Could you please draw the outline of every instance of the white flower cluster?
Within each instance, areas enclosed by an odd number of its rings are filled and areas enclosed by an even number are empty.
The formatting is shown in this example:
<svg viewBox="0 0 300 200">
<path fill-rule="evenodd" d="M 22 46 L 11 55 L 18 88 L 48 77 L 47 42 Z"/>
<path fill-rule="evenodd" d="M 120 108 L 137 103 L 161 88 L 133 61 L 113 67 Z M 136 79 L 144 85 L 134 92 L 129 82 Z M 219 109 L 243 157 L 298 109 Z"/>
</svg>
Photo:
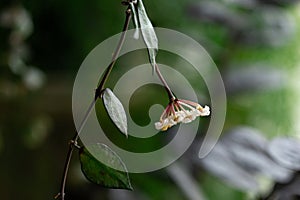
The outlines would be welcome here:
<svg viewBox="0 0 300 200">
<path fill-rule="evenodd" d="M 210 115 L 210 108 L 207 106 L 203 107 L 197 103 L 185 100 L 179 100 L 177 99 L 168 104 L 168 105 L 162 114 L 160 118 L 160 121 L 155 123 L 155 128 L 158 130 L 165 131 L 169 128 L 179 123 L 189 123 L 196 119 L 196 117 L 202 116 L 206 116 Z"/>
</svg>

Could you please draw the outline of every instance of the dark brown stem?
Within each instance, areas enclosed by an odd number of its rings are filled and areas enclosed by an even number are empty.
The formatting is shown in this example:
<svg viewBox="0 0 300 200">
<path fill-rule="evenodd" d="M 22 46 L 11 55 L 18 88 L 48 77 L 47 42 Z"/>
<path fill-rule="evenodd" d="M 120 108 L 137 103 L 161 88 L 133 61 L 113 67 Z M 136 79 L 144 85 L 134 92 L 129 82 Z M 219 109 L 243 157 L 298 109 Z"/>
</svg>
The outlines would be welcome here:
<svg viewBox="0 0 300 200">
<path fill-rule="evenodd" d="M 93 101 L 90 105 L 80 125 L 73 138 L 70 142 L 69 145 L 69 149 L 67 154 L 67 158 L 64 166 L 64 170 L 61 184 L 61 188 L 60 193 L 54 198 L 56 199 L 60 197 L 61 197 L 62 200 L 64 200 L 65 194 L 65 189 L 67 177 L 71 160 L 74 148 L 79 146 L 77 144 L 79 137 L 79 136 L 85 124 L 95 105 L 96 101 L 97 100 L 93 100 Z"/>
<path fill-rule="evenodd" d="M 101 92 L 104 88 L 104 86 L 109 76 L 118 56 L 123 45 L 125 40 L 126 33 L 128 29 L 130 21 L 132 16 L 130 7 L 128 7 L 126 11 L 126 17 L 122 33 L 118 44 L 112 58 L 112 62 L 110 64 L 107 68 L 105 73 L 100 83 L 95 92 L 95 97 L 88 109 L 79 127 L 69 145 L 69 149 L 67 154 L 67 158 L 64 167 L 63 177 L 62 177 L 60 193 L 58 193 L 55 197 L 55 199 L 61 198 L 61 200 L 65 200 L 65 189 L 67 177 L 73 152 L 74 148 L 78 148 L 77 141 L 78 143 L 79 136 L 82 130 L 86 123 L 88 118 L 92 111 L 95 105 L 96 101 L 101 94 Z"/>
</svg>

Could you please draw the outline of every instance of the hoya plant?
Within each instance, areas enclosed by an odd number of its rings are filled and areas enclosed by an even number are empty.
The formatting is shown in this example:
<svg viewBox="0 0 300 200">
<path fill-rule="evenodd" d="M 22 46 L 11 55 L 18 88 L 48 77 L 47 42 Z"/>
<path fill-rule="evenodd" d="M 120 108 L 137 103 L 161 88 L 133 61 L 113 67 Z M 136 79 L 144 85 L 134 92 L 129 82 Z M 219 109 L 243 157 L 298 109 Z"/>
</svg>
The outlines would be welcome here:
<svg viewBox="0 0 300 200">
<path fill-rule="evenodd" d="M 154 125 L 157 130 L 164 131 L 177 124 L 182 123 L 187 123 L 191 122 L 200 116 L 208 116 L 210 112 L 209 106 L 204 106 L 192 101 L 178 98 L 169 86 L 161 72 L 156 61 L 156 56 L 158 52 L 158 40 L 151 22 L 147 15 L 146 10 L 143 4 L 142 0 L 128 0 L 121 3 L 127 7 L 125 21 L 121 36 L 112 57 L 111 61 L 99 83 L 96 87 L 94 99 L 88 108 L 79 128 L 70 142 L 62 179 L 60 191 L 54 198 L 64 200 L 66 195 L 65 190 L 70 163 L 74 150 L 78 150 L 81 165 L 81 169 L 85 177 L 90 181 L 101 186 L 109 188 L 125 189 L 132 190 L 132 188 L 128 172 L 124 163 L 116 153 L 105 144 L 99 143 L 89 146 L 89 150 L 97 153 L 96 157 L 90 153 L 84 145 L 80 143 L 80 134 L 87 120 L 95 106 L 97 101 L 102 101 L 106 111 L 103 115 L 107 114 L 113 123 L 124 136 L 128 138 L 128 130 L 126 114 L 121 102 L 111 89 L 106 86 L 107 81 L 110 77 L 111 72 L 115 64 L 124 43 L 129 26 L 132 18 L 135 29 L 134 38 L 142 37 L 148 51 L 149 61 L 152 67 L 153 75 L 157 75 L 163 85 L 168 96 L 169 102 L 166 102 L 166 107 L 158 121 Z M 108 161 L 114 168 L 109 167 L 98 160 L 97 158 L 102 158 Z M 114 169 L 122 169 L 121 171 Z"/>
</svg>

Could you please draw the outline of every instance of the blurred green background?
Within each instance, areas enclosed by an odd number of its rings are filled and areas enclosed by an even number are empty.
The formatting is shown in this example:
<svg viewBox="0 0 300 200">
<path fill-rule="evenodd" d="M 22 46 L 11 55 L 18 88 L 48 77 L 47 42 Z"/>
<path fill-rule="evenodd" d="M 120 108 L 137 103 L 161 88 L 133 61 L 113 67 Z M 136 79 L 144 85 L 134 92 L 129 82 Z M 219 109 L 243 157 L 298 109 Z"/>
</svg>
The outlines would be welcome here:
<svg viewBox="0 0 300 200">
<path fill-rule="evenodd" d="M 121 1 L 68 1 L 48 0 L 44 1 L 30 0 L 1 0 L 0 5 L 0 178 L 0 198 L 4 200 L 31 199 L 29 200 L 52 199 L 58 191 L 68 144 L 75 130 L 72 115 L 72 87 L 77 71 L 87 54 L 97 45 L 107 38 L 122 31 L 126 7 L 121 5 Z M 154 1 L 144 0 L 145 6 L 154 26 L 163 27 L 180 31 L 200 42 L 210 54 L 219 68 L 227 90 L 228 107 L 224 133 L 238 126 L 245 126 L 257 129 L 265 138 L 269 139 L 280 136 L 288 136 L 299 137 L 300 126 L 298 125 L 300 96 L 299 89 L 300 55 L 300 7 L 296 1 L 272 0 L 214 0 Z M 80 171 L 80 167 L 76 154 L 73 159 L 67 187 L 67 199 L 84 199 L 88 200 L 107 199 L 205 199 L 209 200 L 230 199 L 247 199 L 266 194 L 277 180 L 260 185 L 260 191 L 254 193 L 237 187 L 212 174 L 202 166 L 193 162 L 193 153 L 188 152 L 177 162 L 182 166 L 145 174 L 130 174 L 135 191 L 131 192 L 101 188 L 86 181 Z M 180 184 L 182 179 L 173 174 L 189 174 L 187 183 L 193 183 L 188 189 Z M 136 99 L 137 104 L 144 99 Z"/>
</svg>

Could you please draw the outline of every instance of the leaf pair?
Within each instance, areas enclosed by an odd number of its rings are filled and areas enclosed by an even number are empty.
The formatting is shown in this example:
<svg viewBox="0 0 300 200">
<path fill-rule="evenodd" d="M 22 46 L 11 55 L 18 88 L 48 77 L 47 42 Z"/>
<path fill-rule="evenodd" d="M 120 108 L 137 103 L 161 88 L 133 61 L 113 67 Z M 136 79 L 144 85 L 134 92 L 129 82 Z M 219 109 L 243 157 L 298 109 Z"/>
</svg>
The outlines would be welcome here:
<svg viewBox="0 0 300 200">
<path fill-rule="evenodd" d="M 156 57 L 158 49 L 158 40 L 150 19 L 148 17 L 144 6 L 142 0 L 136 0 L 136 2 L 129 2 L 133 15 L 134 25 L 137 29 L 136 30 L 135 37 L 138 37 L 138 27 L 140 27 L 141 32 L 148 51 L 149 59 L 154 71 L 156 67 Z M 110 117 L 114 123 L 122 133 L 128 136 L 127 129 L 127 121 L 125 112 L 123 106 L 119 100 L 110 89 L 106 88 L 103 92 L 102 96 L 105 107 Z M 136 11 L 137 8 L 137 13 Z"/>
<path fill-rule="evenodd" d="M 80 157 L 81 168 L 83 173 L 87 179 L 94 183 L 105 187 L 112 188 L 127 189 L 132 190 L 127 170 L 125 165 L 118 155 L 106 145 L 98 143 L 98 144 L 90 146 L 88 149 L 84 147 L 80 149 L 79 153 Z M 103 91 L 101 96 L 106 110 L 109 116 L 118 129 L 124 134 L 128 137 L 127 130 L 127 120 L 125 111 L 120 101 L 110 89 L 108 87 Z M 93 154 L 93 155 L 88 151 L 90 150 Z M 106 164 L 102 163 L 105 162 Z"/>
<path fill-rule="evenodd" d="M 134 19 L 134 24 L 137 29 L 139 25 L 140 26 L 143 38 L 148 50 L 149 59 L 154 71 L 156 66 L 156 60 L 155 60 L 158 49 L 158 41 L 153 27 L 151 22 L 148 17 L 144 6 L 142 0 L 138 0 L 135 3 L 130 1 L 130 6 L 132 10 Z M 102 97 L 105 108 L 109 116 L 113 122 L 122 133 L 128 138 L 126 113 L 120 101 L 108 87 L 102 92 Z M 136 11 L 135 4 L 137 4 L 137 13 Z"/>
</svg>

